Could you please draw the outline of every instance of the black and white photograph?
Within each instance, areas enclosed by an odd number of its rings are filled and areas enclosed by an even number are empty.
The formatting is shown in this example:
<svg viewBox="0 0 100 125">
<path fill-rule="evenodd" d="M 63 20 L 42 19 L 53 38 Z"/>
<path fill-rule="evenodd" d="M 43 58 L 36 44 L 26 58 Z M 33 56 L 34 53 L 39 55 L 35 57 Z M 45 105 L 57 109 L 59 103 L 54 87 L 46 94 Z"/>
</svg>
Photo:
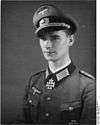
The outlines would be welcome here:
<svg viewBox="0 0 100 125">
<path fill-rule="evenodd" d="M 54 1 L 46 0 L 30 0 L 32 1 L 24 0 L 2 0 L 1 3 L 1 125 L 67 125 L 96 125 L 96 84 L 96 17 L 96 0 L 63 0 L 65 1 L 58 0 Z"/>
</svg>

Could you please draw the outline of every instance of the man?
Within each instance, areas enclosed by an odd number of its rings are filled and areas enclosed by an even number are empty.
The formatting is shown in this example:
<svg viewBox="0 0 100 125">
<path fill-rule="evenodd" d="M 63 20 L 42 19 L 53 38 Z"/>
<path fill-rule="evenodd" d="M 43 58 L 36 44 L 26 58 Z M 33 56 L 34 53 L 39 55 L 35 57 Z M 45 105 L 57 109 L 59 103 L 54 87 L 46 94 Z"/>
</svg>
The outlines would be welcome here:
<svg viewBox="0 0 100 125">
<path fill-rule="evenodd" d="M 80 125 L 78 124 L 85 125 L 95 125 L 96 118 L 95 113 L 95 81 L 94 77 L 93 77 L 87 73 L 78 69 L 73 63 L 70 57 L 69 52 L 70 47 L 73 45 L 75 39 L 75 35 L 77 28 L 76 23 L 69 17 L 64 15 L 59 9 L 54 6 L 50 5 L 44 5 L 39 8 L 35 13 L 33 17 L 33 21 L 35 28 L 35 33 L 38 38 L 39 38 L 40 46 L 42 50 L 44 56 L 48 63 L 48 65 L 47 69 L 38 73 L 34 75 L 32 75 L 26 88 L 23 105 L 24 123 L 49 124 L 53 124 Z"/>
</svg>

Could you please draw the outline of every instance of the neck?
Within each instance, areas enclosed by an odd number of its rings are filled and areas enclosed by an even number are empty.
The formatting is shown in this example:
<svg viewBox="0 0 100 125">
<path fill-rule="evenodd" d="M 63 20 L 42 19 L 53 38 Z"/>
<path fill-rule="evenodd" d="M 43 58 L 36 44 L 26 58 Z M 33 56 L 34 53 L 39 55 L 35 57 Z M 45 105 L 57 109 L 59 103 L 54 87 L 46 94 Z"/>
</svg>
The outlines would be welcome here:
<svg viewBox="0 0 100 125">
<path fill-rule="evenodd" d="M 58 69 L 62 68 L 64 66 L 70 65 L 69 64 L 71 61 L 72 60 L 68 57 L 67 57 L 62 60 L 53 61 L 49 61 L 48 64 L 50 69 L 53 73 L 57 71 L 58 71 Z"/>
</svg>

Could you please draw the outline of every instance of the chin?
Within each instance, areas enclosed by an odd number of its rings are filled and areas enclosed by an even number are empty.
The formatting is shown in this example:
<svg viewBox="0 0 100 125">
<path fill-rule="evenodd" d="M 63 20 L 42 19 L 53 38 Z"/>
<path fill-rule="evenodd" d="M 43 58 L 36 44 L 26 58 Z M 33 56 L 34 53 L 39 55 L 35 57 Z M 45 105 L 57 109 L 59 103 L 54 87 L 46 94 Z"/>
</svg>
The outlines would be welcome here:
<svg viewBox="0 0 100 125">
<path fill-rule="evenodd" d="M 46 57 L 44 58 L 48 61 L 54 61 L 54 62 L 58 59 L 50 57 Z"/>
</svg>

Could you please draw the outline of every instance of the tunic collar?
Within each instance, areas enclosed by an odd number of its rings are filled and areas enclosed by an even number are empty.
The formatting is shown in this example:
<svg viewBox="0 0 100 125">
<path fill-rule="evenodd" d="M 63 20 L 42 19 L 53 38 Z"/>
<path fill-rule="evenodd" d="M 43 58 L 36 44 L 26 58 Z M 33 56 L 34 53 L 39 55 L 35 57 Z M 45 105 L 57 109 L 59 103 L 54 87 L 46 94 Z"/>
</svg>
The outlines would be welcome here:
<svg viewBox="0 0 100 125">
<path fill-rule="evenodd" d="M 67 66 L 58 71 L 54 73 L 52 73 L 49 68 L 49 66 L 46 70 L 46 78 L 51 75 L 54 74 L 56 77 L 57 81 L 59 81 L 64 78 L 70 75 L 74 72 L 75 68 L 76 68 L 72 61 L 71 62 L 71 63 Z"/>
</svg>

